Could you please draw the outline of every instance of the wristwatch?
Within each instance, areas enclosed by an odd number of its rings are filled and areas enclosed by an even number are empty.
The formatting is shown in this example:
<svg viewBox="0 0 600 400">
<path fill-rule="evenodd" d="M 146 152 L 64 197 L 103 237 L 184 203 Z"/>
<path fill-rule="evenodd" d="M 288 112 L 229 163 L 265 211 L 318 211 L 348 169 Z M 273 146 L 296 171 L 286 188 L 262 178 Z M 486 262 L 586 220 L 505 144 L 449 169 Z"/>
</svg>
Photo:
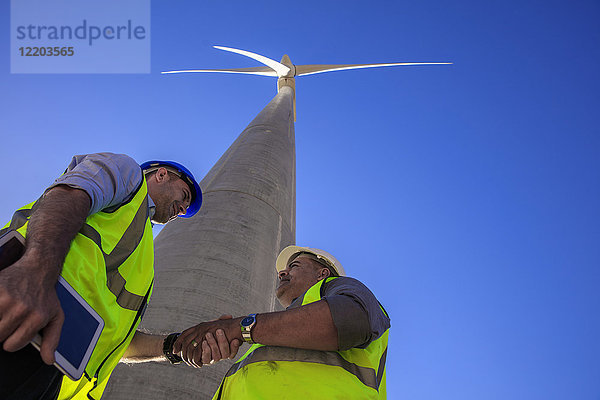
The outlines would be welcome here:
<svg viewBox="0 0 600 400">
<path fill-rule="evenodd" d="M 258 314 L 251 314 L 246 317 L 240 322 L 241 327 L 241 331 L 243 339 L 248 343 L 252 344 L 256 343 L 252 340 L 251 332 L 252 334 L 252 330 L 256 324 L 256 315 Z"/>
<path fill-rule="evenodd" d="M 178 364 L 182 362 L 182 358 L 172 352 L 173 350 L 173 345 L 181 333 L 172 333 L 166 337 L 163 342 L 163 353 L 166 358 L 173 364 Z"/>
</svg>

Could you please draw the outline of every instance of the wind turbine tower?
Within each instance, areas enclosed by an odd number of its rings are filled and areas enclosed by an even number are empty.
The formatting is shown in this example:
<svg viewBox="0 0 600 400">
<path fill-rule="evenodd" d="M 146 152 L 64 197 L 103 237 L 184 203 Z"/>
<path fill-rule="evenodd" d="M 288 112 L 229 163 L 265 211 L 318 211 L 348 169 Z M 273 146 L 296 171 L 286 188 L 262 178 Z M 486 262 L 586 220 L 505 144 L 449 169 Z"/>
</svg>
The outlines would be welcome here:
<svg viewBox="0 0 600 400">
<path fill-rule="evenodd" d="M 200 183 L 203 193 L 203 204 L 200 212 L 190 219 L 179 219 L 168 224 L 155 239 L 155 284 L 153 294 L 141 327 L 151 332 L 169 333 L 183 330 L 200 322 L 214 319 L 223 314 L 238 316 L 280 309 L 274 295 L 276 282 L 275 259 L 281 249 L 295 243 L 295 142 L 294 123 L 296 115 L 295 98 L 295 78 L 318 73 L 376 67 L 442 64 L 450 63 L 400 63 L 321 65 L 294 65 L 286 54 L 279 62 L 251 52 L 215 45 L 219 49 L 246 56 L 260 62 L 263 66 L 246 68 L 167 71 L 162 74 L 197 73 L 213 72 L 247 74 L 276 77 L 278 93 L 244 130 L 212 168 Z M 183 365 L 173 366 L 168 363 L 120 364 L 113 373 L 102 399 L 210 399 L 232 362 L 223 362 L 197 370 Z M 245 344 L 239 354 L 245 351 Z"/>
</svg>

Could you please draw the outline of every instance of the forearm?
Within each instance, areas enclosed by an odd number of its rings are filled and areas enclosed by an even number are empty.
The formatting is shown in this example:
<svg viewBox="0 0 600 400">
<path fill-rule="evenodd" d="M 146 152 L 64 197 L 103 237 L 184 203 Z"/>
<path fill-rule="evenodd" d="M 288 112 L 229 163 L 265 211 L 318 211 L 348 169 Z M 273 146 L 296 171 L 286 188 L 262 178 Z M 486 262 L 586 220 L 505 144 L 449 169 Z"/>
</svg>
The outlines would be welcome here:
<svg viewBox="0 0 600 400">
<path fill-rule="evenodd" d="M 337 329 L 334 324 L 327 301 L 322 300 L 300 307 L 284 311 L 257 314 L 256 324 L 252 331 L 252 338 L 254 342 L 265 345 L 290 347 L 317 350 L 332 351 L 338 350 L 338 340 Z M 232 319 L 225 329 L 227 338 L 237 338 L 243 341 L 241 333 L 240 323 L 243 317 Z"/>
<path fill-rule="evenodd" d="M 136 331 L 130 344 L 124 354 L 121 361 L 128 363 L 137 363 L 153 361 L 167 361 L 166 357 L 163 354 L 163 342 L 167 335 L 157 335 L 144 333 L 140 331 Z"/>
<path fill-rule="evenodd" d="M 26 241 L 26 249 L 24 257 L 44 261 L 44 268 L 40 268 L 40 272 L 44 275 L 45 280 L 56 282 L 71 242 L 84 223 L 89 211 L 91 202 L 89 196 L 82 190 L 63 186 L 59 186 L 51 189 L 40 199 L 34 210 L 29 222 Z"/>
<path fill-rule="evenodd" d="M 328 351 L 338 351 L 338 335 L 327 302 L 322 300 L 304 306 L 284 311 L 261 314 L 257 315 L 257 323 L 252 333 L 253 340 L 258 343 L 266 345 L 279 346 Z"/>
<path fill-rule="evenodd" d="M 16 351 L 24 347 L 38 332 L 42 335 L 41 356 L 45 363 L 50 365 L 55 361 L 54 352 L 59 342 L 64 316 L 61 306 L 54 288 L 71 242 L 85 220 L 90 206 L 90 200 L 86 193 L 80 190 L 56 187 L 46 193 L 36 204 L 29 222 L 24 255 L 10 267 L 0 271 L 0 309 L 2 313 L 0 320 L 0 341 L 5 351 Z"/>
<path fill-rule="evenodd" d="M 298 308 L 279 312 L 272 312 L 257 315 L 257 320 L 252 332 L 252 337 L 255 342 L 263 345 L 280 346 L 327 351 L 338 351 L 338 344 L 337 329 L 334 324 L 329 307 L 326 301 L 321 300 Z M 177 354 L 182 353 L 182 358 L 188 363 L 199 366 L 201 357 L 205 364 L 209 359 L 211 349 L 207 349 L 208 356 L 204 357 L 204 346 L 199 346 L 203 341 L 215 337 L 219 338 L 219 330 L 223 330 L 224 336 L 231 343 L 235 338 L 243 342 L 240 324 L 244 316 L 232 319 L 223 319 L 201 323 L 182 332 L 173 347 L 173 352 Z M 237 347 L 231 354 L 237 352 Z"/>
</svg>

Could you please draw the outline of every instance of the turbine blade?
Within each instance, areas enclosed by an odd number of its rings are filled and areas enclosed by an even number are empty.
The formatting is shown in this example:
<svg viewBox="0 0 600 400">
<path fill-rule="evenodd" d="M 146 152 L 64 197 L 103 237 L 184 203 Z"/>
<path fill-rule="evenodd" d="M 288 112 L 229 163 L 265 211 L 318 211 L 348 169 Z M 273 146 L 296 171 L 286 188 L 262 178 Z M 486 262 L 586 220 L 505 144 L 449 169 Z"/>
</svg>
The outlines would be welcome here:
<svg viewBox="0 0 600 400">
<path fill-rule="evenodd" d="M 424 62 L 422 63 L 389 63 L 367 64 L 356 64 L 334 65 L 306 65 L 296 66 L 296 76 L 310 75 L 319 73 L 336 71 L 356 69 L 380 67 L 396 66 L 417 65 L 432 65 L 453 64 L 445 62 L 435 63 Z"/>
<path fill-rule="evenodd" d="M 285 76 L 290 72 L 290 68 L 276 61 L 261 55 L 243 50 L 226 47 L 220 46 L 212 46 L 218 49 L 235 53 L 246 56 L 255 60 L 267 66 L 276 71 L 278 77 Z"/>
<path fill-rule="evenodd" d="M 276 72 L 269 67 L 253 67 L 251 68 L 222 69 L 209 69 L 189 70 L 185 70 L 165 71 L 160 73 L 165 74 L 188 73 L 208 72 L 227 73 L 248 74 L 266 76 L 276 77 L 277 76 Z"/>
</svg>

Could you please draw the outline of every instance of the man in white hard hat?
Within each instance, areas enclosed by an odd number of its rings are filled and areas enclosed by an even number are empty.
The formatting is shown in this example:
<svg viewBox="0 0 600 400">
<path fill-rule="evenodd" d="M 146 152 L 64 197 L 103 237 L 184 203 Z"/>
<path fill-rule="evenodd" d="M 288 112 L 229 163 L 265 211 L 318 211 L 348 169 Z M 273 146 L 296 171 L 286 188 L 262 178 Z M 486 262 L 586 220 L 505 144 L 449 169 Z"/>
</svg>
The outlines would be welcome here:
<svg viewBox="0 0 600 400">
<path fill-rule="evenodd" d="M 213 399 L 267 399 L 284 397 L 290 399 L 381 399 L 386 397 L 385 382 L 385 363 L 390 322 L 388 315 L 372 293 L 359 281 L 345 276 L 344 270 L 338 260 L 325 251 L 307 247 L 289 246 L 280 253 L 276 262 L 279 281 L 276 294 L 285 311 L 254 314 L 244 317 L 202 323 L 181 333 L 173 348 L 173 353 L 179 353 L 186 362 L 197 366 L 231 356 L 228 352 L 221 354 L 217 342 L 225 337 L 231 341 L 243 340 L 253 345 L 228 371 Z"/>
</svg>

